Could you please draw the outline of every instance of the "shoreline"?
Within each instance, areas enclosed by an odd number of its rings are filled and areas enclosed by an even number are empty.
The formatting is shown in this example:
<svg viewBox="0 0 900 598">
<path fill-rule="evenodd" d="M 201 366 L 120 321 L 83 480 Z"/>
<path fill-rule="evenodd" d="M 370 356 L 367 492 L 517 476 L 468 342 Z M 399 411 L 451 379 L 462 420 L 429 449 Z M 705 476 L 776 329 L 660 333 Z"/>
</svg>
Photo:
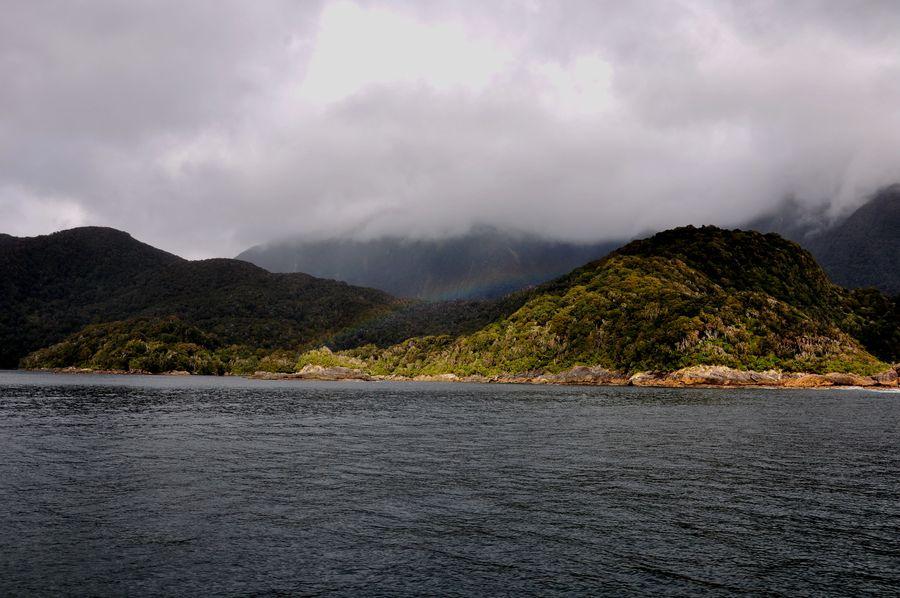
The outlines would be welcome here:
<svg viewBox="0 0 900 598">
<path fill-rule="evenodd" d="M 621 387 L 628 386 L 666 388 L 767 388 L 771 389 L 852 388 L 879 390 L 900 390 L 900 365 L 894 365 L 888 370 L 871 376 L 834 372 L 823 374 L 792 372 L 739 370 L 722 366 L 693 366 L 670 372 L 639 372 L 629 375 L 597 367 L 579 366 L 557 374 L 540 373 L 488 376 L 477 375 L 461 376 L 450 374 L 406 376 L 394 375 L 370 375 L 360 370 L 340 367 L 306 366 L 301 371 L 292 373 L 276 373 L 259 371 L 248 375 L 223 374 L 223 377 L 240 377 L 253 380 L 274 381 L 299 380 L 330 381 L 343 381 L 350 380 L 372 382 L 382 381 L 544 385 L 559 386 L 598 386 Z M 179 377 L 194 375 L 184 371 L 154 373 L 137 370 L 94 370 L 86 368 L 25 369 L 21 371 L 70 374 L 174 376 Z"/>
</svg>

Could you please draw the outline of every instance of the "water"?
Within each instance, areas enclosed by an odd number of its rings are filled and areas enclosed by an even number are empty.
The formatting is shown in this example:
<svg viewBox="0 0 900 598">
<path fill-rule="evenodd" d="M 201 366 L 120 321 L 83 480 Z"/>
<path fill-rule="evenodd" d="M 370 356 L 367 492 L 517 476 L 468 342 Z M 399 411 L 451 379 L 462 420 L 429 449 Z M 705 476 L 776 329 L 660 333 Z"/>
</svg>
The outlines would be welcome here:
<svg viewBox="0 0 900 598">
<path fill-rule="evenodd" d="M 900 593 L 900 394 L 854 390 L 743 391 L 377 383 L 262 382 L 237 379 L 73 376 L 2 372 L 0 380 L 0 594 L 189 595 L 227 594 L 454 595 L 703 594 L 880 595 Z"/>
</svg>

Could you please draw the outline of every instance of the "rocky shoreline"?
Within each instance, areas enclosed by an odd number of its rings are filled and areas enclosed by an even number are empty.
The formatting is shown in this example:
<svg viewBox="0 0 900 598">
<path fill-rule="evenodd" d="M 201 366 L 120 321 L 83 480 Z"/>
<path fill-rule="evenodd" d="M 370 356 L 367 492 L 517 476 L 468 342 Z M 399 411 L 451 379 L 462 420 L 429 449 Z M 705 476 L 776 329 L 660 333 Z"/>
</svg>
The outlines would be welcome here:
<svg viewBox="0 0 900 598">
<path fill-rule="evenodd" d="M 773 370 L 759 372 L 739 370 L 722 366 L 694 366 L 671 372 L 641 372 L 630 375 L 598 367 L 578 366 L 564 372 L 553 374 L 535 372 L 517 375 L 487 376 L 458 376 L 454 374 L 407 376 L 373 376 L 352 368 L 313 366 L 307 365 L 299 372 L 286 374 L 263 372 L 257 372 L 249 377 L 254 379 L 271 380 L 285 380 L 300 379 L 312 380 L 417 381 L 526 384 L 668 387 L 769 387 L 792 388 L 855 387 L 897 388 L 900 377 L 900 364 L 873 376 L 844 373 L 813 374 L 809 373 L 784 373 Z"/>
<path fill-rule="evenodd" d="M 785 373 L 774 370 L 764 371 L 745 371 L 722 366 L 693 366 L 670 372 L 640 372 L 630 375 L 595 366 L 577 366 L 561 373 L 532 372 L 514 375 L 484 376 L 479 375 L 461 376 L 450 374 L 408 376 L 386 375 L 370 375 L 360 369 L 309 365 L 294 373 L 276 373 L 259 371 L 244 377 L 259 380 L 308 380 L 331 381 L 349 380 L 368 381 L 410 381 L 480 383 L 657 387 L 666 388 L 697 387 L 727 388 L 742 387 L 797 388 L 851 387 L 900 389 L 900 363 L 883 372 L 870 376 L 848 373 Z M 151 375 L 147 371 L 103 370 L 70 367 L 39 370 L 54 373 L 128 375 Z M 190 376 L 185 370 L 156 374 L 166 376 Z"/>
</svg>

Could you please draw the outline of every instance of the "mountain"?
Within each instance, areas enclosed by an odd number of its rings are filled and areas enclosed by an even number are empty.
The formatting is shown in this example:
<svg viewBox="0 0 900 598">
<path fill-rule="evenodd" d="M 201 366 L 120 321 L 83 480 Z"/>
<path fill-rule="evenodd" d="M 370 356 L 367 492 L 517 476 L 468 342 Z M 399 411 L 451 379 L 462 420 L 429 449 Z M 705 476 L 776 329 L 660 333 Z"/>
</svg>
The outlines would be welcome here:
<svg viewBox="0 0 900 598">
<path fill-rule="evenodd" d="M 806 245 L 836 283 L 849 287 L 864 287 L 871 286 L 893 295 L 900 295 L 900 185 L 895 185 L 881 191 L 837 226 L 808 240 Z"/>
<path fill-rule="evenodd" d="M 431 374 L 494 375 L 539 371 L 559 372 L 580 364 L 624 372 L 651 370 L 671 371 L 688 366 L 708 364 L 755 370 L 778 368 L 786 371 L 871 373 L 887 367 L 884 361 L 900 360 L 900 317 L 896 302 L 874 291 L 848 291 L 833 284 L 807 251 L 778 235 L 707 227 L 683 227 L 631 243 L 603 258 L 529 292 L 520 308 L 468 335 L 417 337 L 382 350 L 372 345 L 348 352 L 347 356 L 365 361 L 371 373 L 409 375 Z"/>
<path fill-rule="evenodd" d="M 832 226 L 827 225 L 823 214 L 804 210 L 795 202 L 788 201 L 777 211 L 748 223 L 743 227 L 764 232 L 776 232 L 801 244 L 811 252 L 835 283 L 851 288 L 874 287 L 893 295 L 900 294 L 900 198 L 900 185 L 894 185 L 880 190 L 848 217 Z"/>
<path fill-rule="evenodd" d="M 115 321 L 90 325 L 22 360 L 25 367 L 84 367 L 94 369 L 186 370 L 195 373 L 293 372 L 308 368 L 335 367 L 370 375 L 414 376 L 444 374 L 498 376 L 545 372 L 557 374 L 582 365 L 628 374 L 645 371 L 672 371 L 691 366 L 724 366 L 741 370 L 778 369 L 787 372 L 845 372 L 868 375 L 888 369 L 886 363 L 900 360 L 900 304 L 874 289 L 847 290 L 832 283 L 808 251 L 778 235 L 710 227 L 683 227 L 638 240 L 552 281 L 493 300 L 404 304 L 386 295 L 301 275 L 270 274 L 249 264 L 228 260 L 169 263 L 137 282 L 115 298 L 129 309 L 109 313 Z M 294 298 L 318 318 L 299 327 L 291 312 L 279 313 L 298 289 L 289 284 L 307 285 L 309 296 Z M 318 349 L 303 352 L 317 342 L 341 351 Z"/>
<path fill-rule="evenodd" d="M 89 324 L 139 318 L 180 318 L 208 334 L 213 334 L 222 344 L 238 344 L 266 348 L 291 348 L 320 343 L 337 332 L 403 307 L 405 303 L 381 291 L 351 286 L 342 282 L 320 279 L 304 274 L 273 274 L 246 262 L 227 259 L 188 261 L 135 240 L 129 234 L 109 228 L 87 227 L 31 238 L 0 237 L 0 367 L 13 367 L 29 352 L 56 342 Z"/>
<path fill-rule="evenodd" d="M 490 227 L 478 227 L 466 234 L 445 239 L 427 240 L 410 240 L 388 237 L 365 241 L 343 239 L 303 242 L 283 242 L 257 246 L 243 252 L 237 257 L 274 272 L 301 272 L 383 290 L 397 296 L 431 300 L 475 299 L 492 298 L 554 278 L 588 261 L 599 258 L 620 245 L 615 242 L 580 244 L 547 240 L 536 236 L 503 231 Z"/>
<path fill-rule="evenodd" d="M 237 257 L 274 272 L 301 272 L 383 290 L 393 295 L 434 301 L 491 299 L 553 279 L 588 261 L 600 258 L 619 246 L 617 242 L 582 244 L 548 240 L 532 235 L 512 233 L 491 227 L 477 227 L 465 235 L 435 240 L 410 240 L 388 237 L 365 241 L 338 239 L 319 241 L 285 241 L 256 246 L 242 253 Z M 743 224 L 743 229 L 777 233 L 800 244 L 811 252 L 835 283 L 849 287 L 874 287 L 889 294 L 900 294 L 900 214 L 900 184 L 881 190 L 849 217 L 835 224 L 829 222 L 824 204 L 811 208 L 792 200 L 785 201 L 777 210 Z"/>
</svg>

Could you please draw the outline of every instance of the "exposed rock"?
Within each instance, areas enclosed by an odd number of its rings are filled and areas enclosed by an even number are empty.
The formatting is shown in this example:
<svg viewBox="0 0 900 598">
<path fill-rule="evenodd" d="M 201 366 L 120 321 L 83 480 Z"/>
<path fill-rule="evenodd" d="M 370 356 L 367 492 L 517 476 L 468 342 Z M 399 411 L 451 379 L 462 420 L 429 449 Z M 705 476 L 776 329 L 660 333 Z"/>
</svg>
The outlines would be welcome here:
<svg viewBox="0 0 900 598">
<path fill-rule="evenodd" d="M 870 377 L 847 373 L 829 373 L 823 376 L 837 386 L 871 386 L 875 384 L 875 381 Z"/>
<path fill-rule="evenodd" d="M 767 386 L 777 386 L 782 384 L 783 378 L 783 374 L 775 370 L 760 371 L 762 372 L 754 371 L 749 371 L 748 373 L 754 381 L 755 384 Z"/>
<path fill-rule="evenodd" d="M 665 374 L 658 372 L 637 372 L 628 379 L 628 384 L 635 386 L 665 386 Z"/>
<path fill-rule="evenodd" d="M 547 383 L 578 385 L 576 384 L 623 384 L 627 382 L 628 377 L 620 373 L 608 370 L 599 366 L 575 366 L 569 370 L 555 374 L 547 374 L 540 377 Z"/>
<path fill-rule="evenodd" d="M 897 370 L 892 368 L 881 373 L 873 375 L 872 378 L 875 383 L 881 386 L 886 386 L 891 387 L 898 386 L 898 378 L 899 378 Z"/>
<path fill-rule="evenodd" d="M 358 380 L 372 380 L 371 376 L 359 370 L 339 366 L 327 367 L 309 364 L 303 367 L 299 372 L 291 373 L 276 373 L 261 371 L 254 372 L 250 377 L 254 379 L 271 380 L 305 379 L 312 380 L 330 380 L 328 381 L 355 379 Z"/>
<path fill-rule="evenodd" d="M 518 375 L 500 375 L 490 378 L 490 382 L 505 384 L 546 384 L 547 380 L 539 375 L 534 376 Z"/>
<path fill-rule="evenodd" d="M 665 380 L 675 385 L 693 386 L 698 385 L 723 386 L 743 386 L 776 385 L 780 384 L 782 378 L 780 373 L 773 370 L 761 372 L 739 370 L 723 366 L 692 366 L 670 373 Z"/>
<path fill-rule="evenodd" d="M 80 368 L 72 366 L 62 368 L 55 368 L 42 371 L 48 371 L 60 373 L 78 373 L 89 374 L 94 373 L 94 370 L 87 368 Z"/>
<path fill-rule="evenodd" d="M 688 387 L 692 386 L 745 387 L 762 386 L 796 388 L 815 388 L 839 386 L 855 386 L 868 387 L 876 385 L 895 387 L 900 383 L 900 377 L 894 368 L 871 377 L 844 373 L 810 374 L 806 373 L 784 373 L 773 370 L 761 371 L 746 371 L 723 366 L 692 366 L 668 373 L 655 371 L 639 372 L 629 377 L 621 373 L 608 370 L 599 366 L 578 366 L 557 374 L 534 372 L 528 372 L 487 377 L 479 375 L 459 376 L 451 373 L 415 376 L 385 375 L 371 376 L 358 369 L 343 367 L 326 367 L 309 364 L 296 373 L 274 373 L 258 371 L 251 378 L 270 380 L 299 379 L 328 380 L 345 380 L 349 379 L 395 381 L 461 382 L 521 384 L 596 385 L 629 385 L 645 387 Z"/>
<path fill-rule="evenodd" d="M 294 379 L 298 378 L 297 374 L 291 373 L 279 373 L 263 371 L 256 371 L 247 377 L 252 379 L 265 380 L 275 380 Z"/>
<path fill-rule="evenodd" d="M 425 375 L 420 375 L 416 376 L 411 380 L 417 381 L 440 382 L 456 382 L 461 380 L 456 374 L 446 373 L 447 374 Z"/>
<path fill-rule="evenodd" d="M 329 380 L 357 379 L 362 380 L 371 380 L 370 376 L 361 370 L 339 366 L 326 367 L 318 365 L 307 364 L 298 373 L 301 378 L 310 379 Z"/>
<path fill-rule="evenodd" d="M 832 386 L 835 384 L 832 380 L 829 380 L 826 376 L 817 374 L 800 374 L 802 375 L 788 377 L 783 381 L 783 386 L 793 388 L 814 388 Z"/>
</svg>

